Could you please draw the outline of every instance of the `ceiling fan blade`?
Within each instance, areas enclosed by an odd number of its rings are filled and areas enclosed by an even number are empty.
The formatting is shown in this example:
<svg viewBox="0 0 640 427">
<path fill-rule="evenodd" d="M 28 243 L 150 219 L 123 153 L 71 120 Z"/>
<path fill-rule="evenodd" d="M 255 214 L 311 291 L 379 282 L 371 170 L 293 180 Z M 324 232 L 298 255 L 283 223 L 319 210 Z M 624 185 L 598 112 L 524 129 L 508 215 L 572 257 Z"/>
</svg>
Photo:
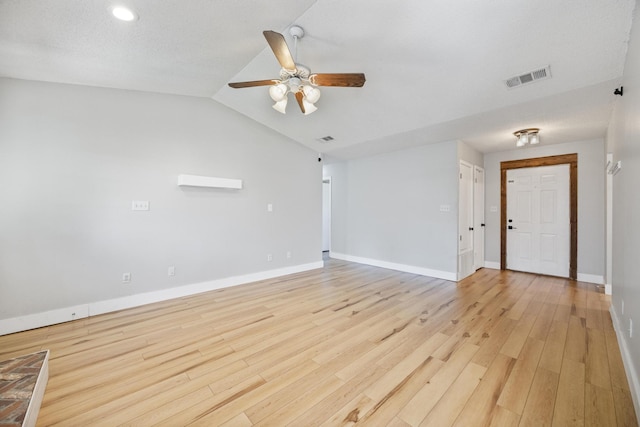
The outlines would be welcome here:
<svg viewBox="0 0 640 427">
<path fill-rule="evenodd" d="M 309 76 L 309 80 L 313 85 L 320 86 L 349 87 L 362 87 L 366 81 L 364 73 L 322 73 L 318 74 L 313 74 Z"/>
<path fill-rule="evenodd" d="M 273 52 L 281 66 L 283 68 L 288 71 L 295 72 L 296 70 L 296 65 L 283 35 L 279 33 L 269 30 L 263 32 L 264 35 Z"/>
<path fill-rule="evenodd" d="M 304 95 L 303 94 L 301 91 L 295 93 L 295 97 L 301 110 L 304 115 L 305 112 L 305 108 L 303 102 Z"/>
<path fill-rule="evenodd" d="M 272 85 L 280 83 L 280 80 L 271 79 L 269 80 L 248 81 L 244 82 L 236 82 L 228 83 L 229 86 L 233 88 L 243 88 L 250 87 L 263 86 Z"/>
</svg>

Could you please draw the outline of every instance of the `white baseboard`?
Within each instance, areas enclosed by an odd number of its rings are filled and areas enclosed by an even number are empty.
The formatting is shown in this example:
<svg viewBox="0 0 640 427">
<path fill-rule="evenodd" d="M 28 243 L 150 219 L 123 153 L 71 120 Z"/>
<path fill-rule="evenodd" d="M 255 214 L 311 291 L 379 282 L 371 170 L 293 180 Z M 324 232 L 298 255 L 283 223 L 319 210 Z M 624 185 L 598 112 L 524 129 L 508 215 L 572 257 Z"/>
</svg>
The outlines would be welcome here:
<svg viewBox="0 0 640 427">
<path fill-rule="evenodd" d="M 592 283 L 601 285 L 604 284 L 604 277 L 600 275 L 596 275 L 580 273 L 577 273 L 577 281 Z"/>
<path fill-rule="evenodd" d="M 616 332 L 618 342 L 627 378 L 629 385 L 636 414 L 640 414 L 640 378 L 638 377 L 638 373 L 634 365 L 634 361 L 629 350 L 625 336 L 625 328 L 620 324 L 620 320 L 615 309 L 614 305 L 611 305 L 609 310 L 611 315 L 613 325 Z"/>
<path fill-rule="evenodd" d="M 379 267 L 431 277 L 453 281 L 457 281 L 457 273 L 437 270 L 434 270 L 421 267 L 395 263 L 356 256 L 334 252 L 330 252 L 330 257 L 346 261 L 369 265 Z"/>
<path fill-rule="evenodd" d="M 18 317 L 0 320 L 0 335 L 4 335 L 51 325 L 134 307 L 214 290 L 268 279 L 320 268 L 324 265 L 323 261 L 311 263 L 220 279 L 145 293 L 69 307 Z"/>
<path fill-rule="evenodd" d="M 577 276 L 577 280 L 579 281 L 597 284 L 601 285 L 604 284 L 604 277 L 600 275 L 594 275 L 590 274 L 578 273 Z M 486 268 L 495 269 L 500 270 L 500 263 L 498 262 L 485 261 L 484 266 Z M 605 291 L 609 296 L 611 293 L 611 285 L 607 285 L 605 287 Z M 607 293 L 607 286 L 609 291 Z"/>
<path fill-rule="evenodd" d="M 608 295 L 612 295 L 612 285 L 610 284 L 605 284 L 605 294 Z"/>
</svg>

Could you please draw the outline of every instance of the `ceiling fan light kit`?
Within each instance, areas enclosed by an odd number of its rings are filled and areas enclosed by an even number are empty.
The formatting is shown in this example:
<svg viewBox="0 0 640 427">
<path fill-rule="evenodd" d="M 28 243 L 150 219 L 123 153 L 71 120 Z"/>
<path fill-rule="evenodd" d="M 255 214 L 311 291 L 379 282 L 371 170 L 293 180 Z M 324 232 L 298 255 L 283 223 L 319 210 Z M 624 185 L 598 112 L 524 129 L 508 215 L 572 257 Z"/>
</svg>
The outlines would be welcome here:
<svg viewBox="0 0 640 427">
<path fill-rule="evenodd" d="M 514 137 L 515 135 L 517 139 L 516 144 L 517 147 L 522 147 L 528 144 L 532 145 L 536 145 L 540 142 L 539 133 L 540 128 L 527 128 L 529 129 L 524 129 L 514 132 Z"/>
<path fill-rule="evenodd" d="M 308 68 L 296 63 L 282 34 L 270 30 L 262 32 L 281 66 L 280 79 L 229 83 L 231 88 L 243 88 L 270 85 L 269 94 L 274 102 L 273 109 L 285 115 L 289 92 L 293 94 L 302 113 L 306 115 L 313 113 L 317 110 L 315 103 L 320 99 L 321 93 L 317 86 L 349 87 L 362 87 L 366 80 L 363 73 L 354 73 L 312 74 Z M 293 37 L 297 49 L 297 40 L 305 36 L 302 28 L 298 26 L 292 26 L 289 30 L 289 34 Z"/>
</svg>

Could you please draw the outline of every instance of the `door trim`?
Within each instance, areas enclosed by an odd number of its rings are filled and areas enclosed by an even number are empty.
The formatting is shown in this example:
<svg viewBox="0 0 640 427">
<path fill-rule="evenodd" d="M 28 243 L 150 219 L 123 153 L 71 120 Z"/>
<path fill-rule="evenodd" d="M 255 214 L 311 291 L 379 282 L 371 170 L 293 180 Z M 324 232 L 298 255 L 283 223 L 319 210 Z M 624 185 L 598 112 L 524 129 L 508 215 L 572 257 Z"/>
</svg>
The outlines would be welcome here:
<svg viewBox="0 0 640 427">
<path fill-rule="evenodd" d="M 500 270 L 506 270 L 507 241 L 507 221 L 506 217 L 507 211 L 507 170 L 514 169 L 569 164 L 570 168 L 569 176 L 570 194 L 570 238 L 569 277 L 575 281 L 577 278 L 577 220 L 578 216 L 577 195 L 577 189 L 578 157 L 576 153 L 561 155 L 500 162 L 501 182 L 501 198 L 500 237 L 501 241 Z"/>
</svg>

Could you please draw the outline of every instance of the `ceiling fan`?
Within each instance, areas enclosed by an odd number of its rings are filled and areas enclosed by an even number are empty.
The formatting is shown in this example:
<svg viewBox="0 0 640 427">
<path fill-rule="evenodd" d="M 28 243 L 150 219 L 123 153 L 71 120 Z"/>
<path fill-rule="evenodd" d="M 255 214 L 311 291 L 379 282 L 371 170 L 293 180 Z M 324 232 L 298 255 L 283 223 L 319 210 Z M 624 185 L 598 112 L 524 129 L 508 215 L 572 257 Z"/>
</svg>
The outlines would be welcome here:
<svg viewBox="0 0 640 427">
<path fill-rule="evenodd" d="M 307 115 L 317 110 L 315 104 L 321 95 L 317 86 L 350 87 L 362 87 L 365 82 L 365 75 L 361 73 L 311 73 L 307 67 L 296 63 L 282 34 L 270 30 L 262 32 L 281 66 L 280 79 L 275 79 L 228 83 L 231 88 L 242 88 L 260 86 L 271 86 L 268 91 L 275 103 L 272 107 L 282 114 L 286 114 L 287 97 L 288 93 L 293 93 L 298 104 L 303 114 Z M 289 31 L 297 47 L 297 41 L 304 36 L 304 30 L 298 26 L 292 26 Z"/>
</svg>

